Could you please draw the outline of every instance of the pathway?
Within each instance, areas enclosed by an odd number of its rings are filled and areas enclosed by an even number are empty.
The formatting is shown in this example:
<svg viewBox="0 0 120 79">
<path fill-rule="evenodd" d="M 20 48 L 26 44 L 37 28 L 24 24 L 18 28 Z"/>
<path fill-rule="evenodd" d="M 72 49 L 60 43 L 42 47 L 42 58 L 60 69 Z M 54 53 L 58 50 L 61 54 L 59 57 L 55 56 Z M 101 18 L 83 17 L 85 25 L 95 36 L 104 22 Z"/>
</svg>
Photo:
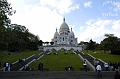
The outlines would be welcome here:
<svg viewBox="0 0 120 79">
<path fill-rule="evenodd" d="M 23 61 L 23 65 L 25 65 L 32 61 L 33 59 L 37 59 L 36 60 L 41 56 L 44 54 L 42 53 L 43 54 L 35 55 L 33 56 L 28 59 L 24 62 Z M 19 62 L 15 63 L 11 68 L 11 71 L 18 71 L 19 69 L 23 67 L 24 66 L 20 66 Z"/>
<path fill-rule="evenodd" d="M 94 61 L 93 63 L 94 58 L 87 54 L 84 54 L 78 51 L 74 51 L 77 53 L 75 54 L 79 54 L 85 59 L 87 59 L 94 67 Z M 105 66 L 104 68 L 104 63 L 100 61 L 98 62 L 100 63 L 102 67 L 102 71 L 106 71 Z"/>
</svg>

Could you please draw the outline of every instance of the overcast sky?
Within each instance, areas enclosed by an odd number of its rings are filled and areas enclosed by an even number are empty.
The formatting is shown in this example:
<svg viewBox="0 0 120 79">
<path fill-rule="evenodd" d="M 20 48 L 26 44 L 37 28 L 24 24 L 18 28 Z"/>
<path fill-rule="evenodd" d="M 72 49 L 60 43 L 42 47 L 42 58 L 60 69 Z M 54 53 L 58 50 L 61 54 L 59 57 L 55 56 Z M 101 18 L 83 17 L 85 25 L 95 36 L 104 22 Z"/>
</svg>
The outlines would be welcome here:
<svg viewBox="0 0 120 79">
<path fill-rule="evenodd" d="M 120 37 L 120 0 L 8 0 L 11 4 L 11 5 L 16 12 L 13 16 L 10 17 L 12 24 L 17 24 L 25 26 L 29 29 L 30 32 L 34 34 L 39 36 L 41 40 L 46 41 L 51 41 L 51 40 L 53 37 L 57 27 L 58 31 L 60 28 L 60 26 L 63 22 L 63 18 L 65 17 L 66 22 L 71 29 L 72 26 L 72 29 L 75 35 L 78 39 L 78 42 L 83 41 L 87 41 L 88 43 L 90 39 L 97 42 L 98 43 L 104 39 L 105 38 L 104 35 L 106 33 L 114 34 L 115 36 Z"/>
</svg>

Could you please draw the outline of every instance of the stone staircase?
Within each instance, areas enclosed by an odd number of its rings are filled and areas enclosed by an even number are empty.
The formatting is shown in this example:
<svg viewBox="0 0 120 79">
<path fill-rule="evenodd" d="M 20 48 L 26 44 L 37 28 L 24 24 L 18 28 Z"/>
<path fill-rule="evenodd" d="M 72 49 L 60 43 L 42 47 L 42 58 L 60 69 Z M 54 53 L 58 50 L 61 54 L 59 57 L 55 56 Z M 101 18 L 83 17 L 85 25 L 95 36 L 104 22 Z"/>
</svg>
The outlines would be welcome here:
<svg viewBox="0 0 120 79">
<path fill-rule="evenodd" d="M 26 59 L 25 63 L 24 61 L 22 66 L 20 66 L 19 62 L 17 62 L 11 67 L 11 71 L 17 71 L 21 69 L 24 65 L 26 65 L 31 62 L 32 63 L 31 61 L 34 59 L 36 60 L 43 55 L 43 53 L 38 55 L 33 55 L 33 56 L 27 59 Z"/>
<path fill-rule="evenodd" d="M 94 61 L 93 63 L 94 58 L 87 54 L 81 53 L 83 52 L 76 51 L 75 50 L 76 54 L 80 54 L 83 58 L 88 60 L 92 65 L 93 66 L 94 66 Z M 105 67 L 104 66 L 104 62 L 100 61 L 98 62 L 100 63 L 102 67 L 102 71 L 106 71 Z M 94 67 L 92 67 L 92 68 L 93 68 Z"/>
</svg>

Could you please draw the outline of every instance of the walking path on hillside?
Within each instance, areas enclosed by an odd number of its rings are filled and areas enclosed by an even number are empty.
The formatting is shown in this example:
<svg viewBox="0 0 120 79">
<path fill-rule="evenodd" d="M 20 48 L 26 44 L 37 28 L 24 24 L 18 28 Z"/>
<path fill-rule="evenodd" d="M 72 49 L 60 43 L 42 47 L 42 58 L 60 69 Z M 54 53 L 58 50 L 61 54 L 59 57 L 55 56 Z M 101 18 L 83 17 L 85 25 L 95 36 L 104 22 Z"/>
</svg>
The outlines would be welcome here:
<svg viewBox="0 0 120 79">
<path fill-rule="evenodd" d="M 77 53 L 75 54 L 79 54 L 85 59 L 87 59 L 94 67 L 94 61 L 93 63 L 94 58 L 87 54 L 84 54 L 78 51 L 74 51 Z M 106 71 L 105 66 L 104 68 L 104 63 L 100 61 L 98 62 L 100 63 L 102 67 L 102 71 Z"/>
<path fill-rule="evenodd" d="M 43 55 L 43 52 L 42 54 L 36 55 L 33 56 L 28 59 L 24 62 L 23 63 L 22 67 L 21 65 L 20 67 L 20 63 L 18 62 L 14 64 L 11 68 L 11 71 L 17 71 L 25 65 L 32 61 L 34 59 L 36 59 L 36 61 L 39 57 Z"/>
</svg>

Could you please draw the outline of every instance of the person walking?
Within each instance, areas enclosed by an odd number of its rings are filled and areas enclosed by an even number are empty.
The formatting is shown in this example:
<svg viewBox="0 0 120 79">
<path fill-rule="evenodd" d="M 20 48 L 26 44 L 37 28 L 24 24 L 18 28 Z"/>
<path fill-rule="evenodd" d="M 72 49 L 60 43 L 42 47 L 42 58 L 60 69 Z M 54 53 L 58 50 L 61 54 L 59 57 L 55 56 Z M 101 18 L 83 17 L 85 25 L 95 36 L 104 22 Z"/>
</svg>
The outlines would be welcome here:
<svg viewBox="0 0 120 79">
<path fill-rule="evenodd" d="M 9 73 L 11 69 L 11 64 L 9 62 L 8 64 L 8 69 Z"/>
<path fill-rule="evenodd" d="M 97 62 L 95 58 L 93 61 L 96 73 L 97 71 L 97 69 L 96 68 L 98 63 Z"/>
<path fill-rule="evenodd" d="M 7 61 L 5 65 L 6 65 L 5 71 L 8 71 L 9 65 L 9 63 Z"/>
<path fill-rule="evenodd" d="M 84 69 L 84 71 L 88 72 L 87 71 L 87 64 L 85 59 L 83 63 Z"/>
<path fill-rule="evenodd" d="M 97 78 L 102 77 L 102 69 L 100 64 L 98 63 L 97 67 L 96 67 L 98 74 L 97 73 Z"/>
<path fill-rule="evenodd" d="M 112 71 L 113 69 L 113 65 L 111 61 L 110 60 L 109 66 L 109 70 Z"/>
</svg>

